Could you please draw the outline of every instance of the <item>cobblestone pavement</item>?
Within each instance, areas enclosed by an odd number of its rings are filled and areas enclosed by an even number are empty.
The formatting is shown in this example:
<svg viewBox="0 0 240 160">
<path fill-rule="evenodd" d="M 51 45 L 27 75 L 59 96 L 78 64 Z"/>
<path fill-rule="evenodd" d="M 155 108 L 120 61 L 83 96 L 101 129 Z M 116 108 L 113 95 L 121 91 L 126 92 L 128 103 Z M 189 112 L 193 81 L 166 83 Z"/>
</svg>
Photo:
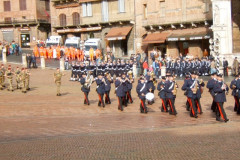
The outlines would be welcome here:
<svg viewBox="0 0 240 160">
<path fill-rule="evenodd" d="M 56 97 L 56 87 L 53 81 L 53 76 L 54 70 L 50 69 L 43 70 L 39 69 L 32 69 L 30 85 L 31 89 L 28 93 L 24 94 L 17 90 L 10 92 L 6 90 L 0 91 L 0 159 L 86 159 L 238 159 L 239 138 L 238 138 L 240 118 L 233 110 L 233 97 L 227 96 L 228 102 L 224 104 L 227 115 L 230 120 L 228 123 L 220 122 L 216 122 L 215 115 L 210 111 L 211 97 L 205 88 L 201 102 L 204 113 L 197 119 L 191 118 L 185 108 L 186 98 L 181 90 L 178 90 L 176 102 L 176 107 L 178 112 L 178 116 L 172 116 L 166 113 L 160 112 L 160 100 L 155 92 L 156 103 L 148 107 L 150 112 L 147 114 L 139 114 L 139 102 L 134 88 L 132 92 L 134 103 L 125 108 L 123 112 L 118 111 L 116 96 L 111 91 L 112 104 L 108 105 L 104 108 L 97 107 L 97 103 L 96 84 L 92 85 L 89 97 L 91 105 L 87 106 L 83 105 L 83 95 L 80 90 L 81 86 L 78 82 L 69 82 L 70 72 L 66 72 L 62 82 L 61 97 Z M 183 82 L 179 81 L 180 87 Z"/>
</svg>

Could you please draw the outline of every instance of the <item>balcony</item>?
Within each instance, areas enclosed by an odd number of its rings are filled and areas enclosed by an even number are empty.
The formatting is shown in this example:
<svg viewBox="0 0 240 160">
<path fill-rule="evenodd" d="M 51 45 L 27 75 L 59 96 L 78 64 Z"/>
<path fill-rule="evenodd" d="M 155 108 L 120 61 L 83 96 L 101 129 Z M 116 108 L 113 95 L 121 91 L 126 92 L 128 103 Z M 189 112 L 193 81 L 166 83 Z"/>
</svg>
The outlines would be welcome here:
<svg viewBox="0 0 240 160">
<path fill-rule="evenodd" d="M 39 23 L 44 24 L 48 24 L 50 23 L 46 20 L 38 19 L 30 19 L 22 20 L 8 19 L 3 20 L 5 21 L 0 21 L 0 26 L 15 26 L 28 25 L 32 25 L 41 24 Z"/>
</svg>

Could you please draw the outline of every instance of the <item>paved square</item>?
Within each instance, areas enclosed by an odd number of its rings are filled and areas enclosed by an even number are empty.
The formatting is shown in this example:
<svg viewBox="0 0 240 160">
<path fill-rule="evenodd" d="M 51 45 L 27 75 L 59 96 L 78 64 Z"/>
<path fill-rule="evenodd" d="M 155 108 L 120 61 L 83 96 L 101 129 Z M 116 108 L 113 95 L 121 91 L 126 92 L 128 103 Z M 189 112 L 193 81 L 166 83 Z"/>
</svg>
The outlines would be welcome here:
<svg viewBox="0 0 240 160">
<path fill-rule="evenodd" d="M 162 103 L 155 92 L 156 103 L 148 107 L 150 111 L 148 114 L 140 114 L 139 109 L 139 101 L 137 97 L 135 89 L 132 90 L 134 103 L 125 108 L 123 112 L 118 111 L 116 97 L 112 90 L 110 97 L 112 98 L 112 104 L 105 107 L 104 109 L 97 106 L 98 101 L 95 84 L 92 85 L 89 97 L 91 105 L 87 106 L 83 105 L 83 97 L 80 82 L 69 82 L 70 72 L 66 72 L 62 82 L 61 97 L 56 97 L 56 87 L 53 81 L 53 74 L 55 70 L 49 69 L 44 70 L 38 69 L 31 69 L 30 86 L 31 90 L 28 93 L 24 94 L 17 90 L 10 92 L 6 90 L 0 91 L 0 160 L 13 159 L 239 159 L 238 152 L 239 146 L 239 141 L 238 134 L 240 130 L 240 118 L 233 110 L 234 98 L 229 94 L 227 97 L 228 102 L 224 104 L 227 115 L 230 120 L 228 123 L 220 122 L 216 122 L 215 118 L 215 114 L 211 112 L 210 107 L 212 98 L 205 87 L 201 101 L 204 113 L 197 119 L 191 118 L 185 108 L 186 98 L 181 90 L 178 90 L 176 102 L 177 116 L 172 116 L 166 113 L 162 113 L 159 108 Z M 178 81 L 180 87 L 184 82 Z"/>
</svg>

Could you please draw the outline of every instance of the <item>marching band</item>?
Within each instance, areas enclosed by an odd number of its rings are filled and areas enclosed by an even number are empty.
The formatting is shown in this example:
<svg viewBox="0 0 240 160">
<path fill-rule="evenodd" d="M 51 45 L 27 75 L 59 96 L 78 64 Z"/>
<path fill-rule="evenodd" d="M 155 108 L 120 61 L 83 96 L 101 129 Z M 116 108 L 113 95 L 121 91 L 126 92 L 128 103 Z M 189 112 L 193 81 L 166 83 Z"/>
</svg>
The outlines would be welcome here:
<svg viewBox="0 0 240 160">
<path fill-rule="evenodd" d="M 72 64 L 72 75 L 70 80 L 75 81 L 79 80 L 82 85 L 81 89 L 84 93 L 84 104 L 89 105 L 88 95 L 90 91 L 91 84 L 95 81 L 97 85 L 97 89 L 96 89 L 99 99 L 98 106 L 105 107 L 106 104 L 111 104 L 110 93 L 113 83 L 115 86 L 115 93 L 118 100 L 118 109 L 122 111 L 131 103 L 133 103 L 133 99 L 130 91 L 133 89 L 134 78 L 133 73 L 133 61 L 127 62 L 122 61 L 104 62 L 98 64 L 97 66 L 88 62 L 85 64 L 81 62 L 80 65 L 76 64 Z M 180 88 L 175 79 L 175 76 L 170 69 L 166 74 L 166 76 L 161 77 L 160 83 L 157 81 L 153 72 L 149 72 L 144 76 L 140 75 L 136 89 L 136 91 L 140 101 L 140 113 L 148 113 L 148 109 L 147 104 L 151 106 L 154 102 L 154 92 L 157 88 L 159 98 L 161 99 L 161 112 L 167 112 L 171 115 L 177 115 L 177 111 L 175 105 L 175 101 L 178 88 Z M 205 84 L 203 80 L 198 77 L 202 74 L 195 70 L 184 73 L 185 77 L 184 82 L 181 88 L 184 92 L 184 94 L 187 98 L 186 103 L 186 108 L 190 115 L 190 117 L 198 118 L 198 114 L 203 114 L 201 103 L 201 98 Z M 216 120 L 219 121 L 221 117 L 226 123 L 228 120 L 223 106 L 226 101 L 226 95 L 229 89 L 227 85 L 223 81 L 223 74 L 212 73 L 211 77 L 206 86 L 208 88 L 213 100 L 211 108 L 216 114 Z M 231 83 L 230 87 L 235 100 L 235 104 L 234 111 L 240 114 L 238 89 L 240 89 L 240 81 L 239 76 L 237 76 Z"/>
<path fill-rule="evenodd" d="M 96 82 L 96 89 L 99 99 L 98 106 L 104 108 L 106 104 L 111 104 L 110 91 L 111 93 L 112 83 L 115 87 L 115 93 L 118 100 L 118 109 L 122 111 L 130 104 L 133 103 L 133 100 L 131 92 L 133 88 L 134 79 L 133 70 L 133 63 L 131 60 L 126 62 L 122 61 L 104 62 L 100 63 L 96 66 L 93 62 L 81 63 L 72 63 L 72 72 L 70 80 L 73 81 L 79 81 L 82 86 L 81 89 L 84 95 L 84 104 L 91 105 L 88 97 L 92 83 Z M 177 111 L 175 105 L 175 101 L 178 88 L 180 88 L 175 79 L 175 75 L 170 71 L 166 72 L 166 76 L 162 76 L 160 82 L 157 82 L 154 73 L 149 71 L 145 76 L 141 75 L 137 83 L 136 91 L 140 101 L 140 113 L 148 113 L 148 108 L 146 104 L 151 105 L 154 103 L 154 93 L 157 88 L 158 92 L 158 95 L 161 100 L 161 112 L 167 112 L 171 115 L 177 115 Z M 198 114 L 203 114 L 201 103 L 201 98 L 205 84 L 203 80 L 199 78 L 200 73 L 194 69 L 193 71 L 185 73 L 185 77 L 184 82 L 181 88 L 184 92 L 184 94 L 187 98 L 186 104 L 186 108 L 189 112 L 191 117 L 198 118 Z M 209 90 L 209 92 L 212 97 L 213 101 L 211 106 L 211 110 L 216 113 L 216 120 L 220 122 L 220 118 L 227 123 L 228 119 L 224 109 L 224 102 L 226 102 L 226 95 L 229 91 L 228 85 L 224 82 L 223 75 L 215 72 L 210 75 L 211 76 L 211 77 L 206 86 Z M 10 65 L 6 71 L 2 64 L 0 71 L 0 89 L 4 88 L 5 76 L 8 80 L 8 90 L 13 92 L 12 80 L 14 74 L 16 77 L 17 89 L 21 88 L 23 93 L 30 89 L 29 86 L 29 77 L 30 73 L 25 69 L 20 70 L 18 67 L 14 73 Z M 230 85 L 230 89 L 232 89 L 232 95 L 234 98 L 234 111 L 240 114 L 239 97 L 240 99 L 240 74 L 235 76 Z M 58 68 L 58 72 L 54 74 L 55 80 L 58 80 L 57 87 L 58 92 L 57 95 L 60 96 L 60 91 L 61 79 L 62 73 L 60 73 Z"/>
</svg>

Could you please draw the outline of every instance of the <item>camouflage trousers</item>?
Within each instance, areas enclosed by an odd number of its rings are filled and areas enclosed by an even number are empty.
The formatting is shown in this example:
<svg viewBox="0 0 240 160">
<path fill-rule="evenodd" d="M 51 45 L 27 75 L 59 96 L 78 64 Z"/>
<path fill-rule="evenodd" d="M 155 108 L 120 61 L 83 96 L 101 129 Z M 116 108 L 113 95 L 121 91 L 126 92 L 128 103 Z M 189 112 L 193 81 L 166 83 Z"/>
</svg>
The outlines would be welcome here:
<svg viewBox="0 0 240 160">
<path fill-rule="evenodd" d="M 9 87 L 8 85 L 8 90 L 13 91 L 12 78 L 6 78 L 8 79 Z"/>
<path fill-rule="evenodd" d="M 60 94 L 60 90 L 61 82 L 56 82 L 57 90 L 57 94 Z"/>
</svg>

